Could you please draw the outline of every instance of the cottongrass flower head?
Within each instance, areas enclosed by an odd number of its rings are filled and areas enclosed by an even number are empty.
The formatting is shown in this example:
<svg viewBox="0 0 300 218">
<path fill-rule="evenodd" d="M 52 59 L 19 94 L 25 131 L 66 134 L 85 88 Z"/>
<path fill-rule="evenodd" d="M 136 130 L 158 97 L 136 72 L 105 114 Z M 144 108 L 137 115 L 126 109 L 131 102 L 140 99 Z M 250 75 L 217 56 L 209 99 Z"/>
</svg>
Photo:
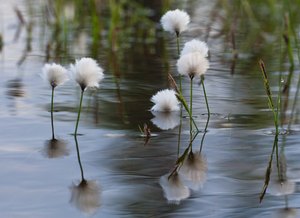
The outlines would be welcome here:
<svg viewBox="0 0 300 218">
<path fill-rule="evenodd" d="M 194 52 L 192 53 L 188 53 L 180 57 L 177 62 L 177 68 L 180 75 L 186 75 L 190 77 L 190 79 L 193 79 L 195 77 L 201 76 L 205 74 L 205 73 L 209 67 L 209 63 L 207 59 L 201 54 L 198 52 Z"/>
<path fill-rule="evenodd" d="M 50 64 L 45 64 L 42 70 L 42 78 L 46 81 L 54 88 L 59 85 L 61 85 L 67 81 L 68 80 L 67 71 L 64 67 L 58 64 L 54 63 Z"/>
<path fill-rule="evenodd" d="M 159 182 L 164 192 L 165 199 L 166 198 L 169 202 L 170 203 L 179 204 L 181 200 L 188 198 L 190 195 L 190 191 L 188 187 L 184 185 L 184 184 L 181 179 L 180 175 L 176 172 L 169 177 L 169 174 L 165 175 L 161 177 Z"/>
<path fill-rule="evenodd" d="M 179 101 L 177 100 L 176 93 L 174 90 L 169 89 L 165 89 L 165 90 L 158 91 L 156 94 L 151 97 L 151 101 L 155 104 L 154 105 L 151 109 L 152 111 L 169 112 L 173 111 L 177 111 L 180 109 L 179 105 Z"/>
<path fill-rule="evenodd" d="M 186 12 L 182 10 L 177 9 L 175 10 L 171 10 L 167 12 L 162 16 L 161 21 L 162 26 L 164 30 L 172 33 L 176 33 L 177 37 L 178 37 L 180 33 L 186 30 L 188 25 L 190 22 L 190 17 Z"/>
<path fill-rule="evenodd" d="M 207 165 L 207 161 L 205 157 L 200 153 L 196 153 L 190 152 L 188 156 L 184 161 L 179 171 L 179 174 L 186 180 L 191 183 L 191 188 L 197 190 L 202 187 L 205 181 L 206 181 Z"/>
<path fill-rule="evenodd" d="M 75 61 L 75 65 L 71 64 L 70 68 L 74 75 L 76 81 L 80 86 L 83 92 L 86 88 L 91 87 L 99 87 L 99 83 L 104 77 L 103 70 L 94 59 L 85 57 Z"/>
<path fill-rule="evenodd" d="M 81 211 L 87 214 L 94 214 L 98 209 L 101 205 L 100 198 L 100 194 L 101 190 L 97 182 L 93 180 L 88 180 L 90 181 L 83 179 L 79 184 L 79 185 L 72 184 L 71 188 L 70 186 L 71 194 L 70 203 L 72 204 Z"/>
<path fill-rule="evenodd" d="M 180 117 L 178 113 L 176 112 L 168 113 L 152 111 L 152 114 L 155 116 L 151 120 L 152 123 L 162 130 L 168 130 L 173 129 L 179 125 L 180 121 Z"/>
<path fill-rule="evenodd" d="M 195 39 L 192 40 L 185 43 L 183 48 L 181 52 L 181 56 L 190 53 L 197 52 L 203 56 L 204 57 L 208 57 L 208 49 L 209 51 L 207 44 L 205 42 Z"/>
</svg>

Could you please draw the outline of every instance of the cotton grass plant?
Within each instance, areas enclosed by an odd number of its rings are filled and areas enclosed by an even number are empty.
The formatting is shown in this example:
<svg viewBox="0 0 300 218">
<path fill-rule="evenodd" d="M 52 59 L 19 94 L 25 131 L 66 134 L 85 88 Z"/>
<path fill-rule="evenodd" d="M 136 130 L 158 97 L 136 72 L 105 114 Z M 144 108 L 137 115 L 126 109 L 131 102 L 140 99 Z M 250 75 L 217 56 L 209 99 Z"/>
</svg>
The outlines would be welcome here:
<svg viewBox="0 0 300 218">
<path fill-rule="evenodd" d="M 190 22 L 190 17 L 186 12 L 182 10 L 177 9 L 175 10 L 171 10 L 166 12 L 161 18 L 161 24 L 164 30 L 174 34 L 175 32 L 176 37 L 177 51 L 178 57 L 180 54 L 180 35 L 183 31 L 187 30 L 188 25 Z M 182 86 L 181 75 L 179 79 L 180 81 L 180 93 L 182 90 Z"/>
<path fill-rule="evenodd" d="M 52 90 L 51 99 L 51 108 L 50 110 L 51 114 L 51 118 L 52 136 L 52 140 L 56 139 L 55 138 L 54 133 L 53 114 L 54 108 L 54 90 L 57 86 L 61 85 L 67 81 L 68 79 L 67 71 L 64 67 L 56 63 L 48 64 L 49 63 L 45 64 L 42 70 L 42 74 L 41 75 L 44 80 L 50 85 Z"/>
<path fill-rule="evenodd" d="M 192 117 L 193 113 L 193 106 L 192 108 L 193 102 L 193 80 L 195 77 L 199 77 L 199 78 L 203 76 L 209 67 L 209 63 L 207 59 L 201 54 L 197 52 L 193 52 L 182 55 L 179 59 L 178 58 L 177 65 L 178 73 L 184 76 L 188 76 L 190 80 L 190 106 L 189 111 Z M 192 138 L 192 119 L 190 119 L 190 138 Z"/>
<path fill-rule="evenodd" d="M 84 91 L 88 88 L 98 88 L 99 86 L 100 81 L 104 78 L 103 70 L 94 59 L 85 57 L 75 61 L 75 65 L 71 64 L 70 68 L 74 76 L 75 80 L 79 85 L 81 89 L 81 93 L 79 106 L 77 119 L 75 128 L 74 135 L 77 135 L 78 125 L 79 123 L 83 97 Z"/>
</svg>

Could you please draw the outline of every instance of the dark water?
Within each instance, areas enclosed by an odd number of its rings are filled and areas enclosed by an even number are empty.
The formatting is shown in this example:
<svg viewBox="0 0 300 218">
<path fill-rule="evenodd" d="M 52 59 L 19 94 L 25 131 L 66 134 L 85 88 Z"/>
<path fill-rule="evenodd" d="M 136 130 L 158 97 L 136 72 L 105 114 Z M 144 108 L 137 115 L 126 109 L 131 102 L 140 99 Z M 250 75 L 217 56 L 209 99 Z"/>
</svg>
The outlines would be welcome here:
<svg viewBox="0 0 300 218">
<path fill-rule="evenodd" d="M 274 141 L 272 114 L 268 107 L 258 63 L 258 58 L 263 58 L 270 70 L 272 90 L 276 96 L 278 88 L 279 72 L 283 72 L 285 81 L 289 74 L 287 57 L 283 62 L 279 61 L 284 45 L 275 40 L 279 34 L 267 20 L 262 33 L 253 32 L 251 42 L 241 17 L 234 33 L 239 55 L 235 60 L 233 55 L 226 21 L 220 22 L 229 11 L 221 1 L 191 1 L 139 2 L 137 7 L 133 2 L 122 7 L 129 9 L 123 15 L 136 14 L 138 21 L 131 15 L 131 19 L 112 22 L 113 10 L 108 7 L 118 7 L 111 1 L 97 1 L 95 6 L 79 1 L 53 1 L 48 5 L 42 1 L 1 1 L 1 33 L 4 44 L 1 52 L 0 71 L 1 75 L 0 86 L 0 163 L 0 205 L 1 217 L 84 217 L 88 212 L 94 217 L 299 217 L 299 192 L 298 183 L 300 177 L 299 158 L 299 103 L 292 112 L 299 74 L 297 63 L 293 72 L 293 78 L 288 91 L 289 95 L 283 95 L 284 115 L 283 128 L 287 128 L 292 116 L 289 134 L 279 136 L 279 158 L 284 167 L 283 171 L 288 182 L 285 192 L 278 193 L 277 174 L 275 160 L 268 190 L 262 203 L 258 201 L 264 183 L 266 170 Z M 150 99 L 157 91 L 168 87 L 167 73 L 171 72 L 176 78 L 176 42 L 174 37 L 160 29 L 159 20 L 165 10 L 176 7 L 187 9 L 192 18 L 191 30 L 183 34 L 182 43 L 195 37 L 203 40 L 210 30 L 207 40 L 210 48 L 210 67 L 204 80 L 212 113 L 201 151 L 207 166 L 202 186 L 196 190 L 190 189 L 190 196 L 176 204 L 168 202 L 160 185 L 161 177 L 171 172 L 177 159 L 178 127 L 170 130 L 162 130 L 158 127 L 153 115 L 149 110 L 152 106 Z M 86 207 L 74 204 L 74 187 L 80 183 L 81 177 L 73 134 L 79 100 L 79 88 L 72 80 L 55 90 L 54 132 L 60 144 L 51 145 L 50 104 L 51 90 L 39 75 L 46 59 L 66 65 L 83 56 L 90 56 L 96 59 L 106 71 L 100 90 L 86 92 L 79 130 L 78 142 L 85 179 L 92 185 L 92 197 Z M 195 120 L 201 132 L 193 143 L 193 152 L 199 151 L 207 118 L 205 103 L 201 86 L 195 84 L 194 107 Z M 189 142 L 189 121 L 184 114 L 179 155 L 183 153 Z M 150 127 L 153 134 L 147 144 L 138 129 L 145 123 Z M 189 80 L 183 80 L 183 91 L 185 96 L 189 96 Z M 20 11 L 25 23 L 21 25 L 14 7 Z M 98 18 L 93 20 L 94 10 Z"/>
</svg>

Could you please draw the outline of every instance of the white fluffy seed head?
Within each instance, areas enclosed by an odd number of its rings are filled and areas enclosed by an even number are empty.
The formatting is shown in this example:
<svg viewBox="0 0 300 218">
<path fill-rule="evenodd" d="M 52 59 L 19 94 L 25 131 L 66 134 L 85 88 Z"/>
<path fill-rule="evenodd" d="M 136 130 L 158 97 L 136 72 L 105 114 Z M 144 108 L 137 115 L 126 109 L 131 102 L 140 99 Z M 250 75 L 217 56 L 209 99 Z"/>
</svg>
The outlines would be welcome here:
<svg viewBox="0 0 300 218">
<path fill-rule="evenodd" d="M 205 42 L 195 39 L 192 40 L 185 43 L 183 48 L 181 52 L 181 56 L 190 53 L 197 52 L 203 56 L 206 57 L 208 56 L 208 49 L 209 51 L 207 44 Z"/>
<path fill-rule="evenodd" d="M 166 89 L 164 90 L 158 91 L 156 94 L 151 97 L 151 101 L 155 104 L 154 105 L 151 109 L 151 110 L 156 111 L 165 112 L 178 111 L 179 109 L 179 102 L 176 97 L 176 94 L 174 90 Z"/>
<path fill-rule="evenodd" d="M 177 36 L 182 32 L 186 30 L 188 25 L 190 22 L 190 16 L 184 11 L 177 9 L 176 10 L 172 10 L 167 12 L 162 16 L 161 21 L 162 26 L 164 30 L 172 33 L 176 32 Z"/>
<path fill-rule="evenodd" d="M 189 53 L 181 56 L 178 60 L 177 63 L 177 67 L 179 74 L 189 76 L 192 80 L 192 78 L 204 75 L 207 70 L 209 67 L 209 63 L 207 59 L 204 56 L 197 52 L 192 52 L 194 53 Z"/>
<path fill-rule="evenodd" d="M 42 75 L 41 73 L 42 78 L 50 84 L 53 88 L 57 86 L 62 84 L 68 80 L 67 71 L 64 67 L 58 64 L 53 63 L 51 64 L 45 64 L 42 70 Z"/>
<path fill-rule="evenodd" d="M 80 60 L 76 60 L 75 65 L 71 64 L 70 68 L 74 75 L 76 81 L 80 86 L 83 92 L 86 88 L 91 87 L 99 87 L 99 83 L 104 77 L 103 70 L 94 59 L 90 58 L 81 58 Z"/>
</svg>

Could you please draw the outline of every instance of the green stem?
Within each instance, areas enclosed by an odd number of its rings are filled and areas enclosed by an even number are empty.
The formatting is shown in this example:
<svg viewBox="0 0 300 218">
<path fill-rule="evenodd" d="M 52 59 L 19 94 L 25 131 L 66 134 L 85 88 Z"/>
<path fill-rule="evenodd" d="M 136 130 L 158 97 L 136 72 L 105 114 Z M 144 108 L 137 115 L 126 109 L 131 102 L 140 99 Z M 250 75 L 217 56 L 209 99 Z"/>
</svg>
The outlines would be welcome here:
<svg viewBox="0 0 300 218">
<path fill-rule="evenodd" d="M 193 122 L 191 121 L 194 119 L 191 119 L 193 115 L 193 110 L 192 105 L 193 101 L 192 103 L 193 99 L 193 79 L 191 76 L 190 87 L 190 116 L 191 114 L 190 121 L 190 140 L 192 140 L 192 133 L 193 127 L 192 129 L 193 125 L 192 127 Z"/>
<path fill-rule="evenodd" d="M 77 135 L 75 134 L 74 136 L 76 147 L 78 161 L 81 173 L 81 177 L 83 182 L 85 180 L 84 178 L 84 174 L 82 165 L 80 155 L 79 147 L 77 139 Z"/>
<path fill-rule="evenodd" d="M 55 139 L 54 130 L 54 122 L 53 118 L 54 104 L 54 88 L 56 87 L 52 86 L 52 90 L 51 105 L 51 120 L 52 134 L 52 139 Z"/>
<path fill-rule="evenodd" d="M 79 107 L 78 112 L 77 120 L 75 130 L 74 135 L 77 135 L 77 131 L 80 117 L 81 109 L 82 105 L 83 95 L 84 91 L 82 90 L 81 94 Z"/>
<path fill-rule="evenodd" d="M 201 82 L 203 89 L 205 99 L 207 111 L 208 113 L 208 117 L 210 117 L 210 110 L 208 102 L 208 100 L 205 87 L 204 82 L 204 77 L 202 74 L 201 78 Z"/>
<path fill-rule="evenodd" d="M 180 56 L 180 41 L 179 34 L 176 34 L 176 39 L 177 49 L 177 53 L 179 59 Z M 183 76 L 179 75 L 179 90 L 181 94 L 182 92 L 182 77 Z"/>
</svg>

